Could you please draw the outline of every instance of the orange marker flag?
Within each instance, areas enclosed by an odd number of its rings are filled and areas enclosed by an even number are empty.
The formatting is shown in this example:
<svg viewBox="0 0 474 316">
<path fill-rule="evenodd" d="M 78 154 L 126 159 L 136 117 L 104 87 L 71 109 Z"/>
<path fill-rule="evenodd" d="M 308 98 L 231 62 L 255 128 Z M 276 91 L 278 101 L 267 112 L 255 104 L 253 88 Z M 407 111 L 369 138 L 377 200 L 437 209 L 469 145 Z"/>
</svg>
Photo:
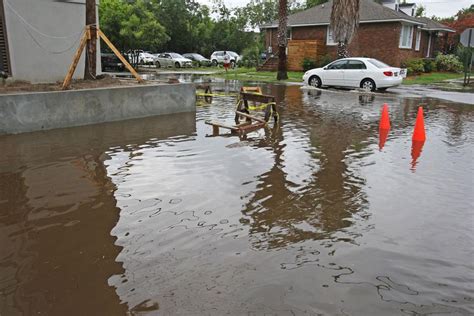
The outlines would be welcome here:
<svg viewBox="0 0 474 316">
<path fill-rule="evenodd" d="M 419 107 L 414 130 L 412 140 L 415 141 L 423 141 L 423 143 L 426 139 L 423 114 L 423 109 L 420 105 Z"/>
</svg>

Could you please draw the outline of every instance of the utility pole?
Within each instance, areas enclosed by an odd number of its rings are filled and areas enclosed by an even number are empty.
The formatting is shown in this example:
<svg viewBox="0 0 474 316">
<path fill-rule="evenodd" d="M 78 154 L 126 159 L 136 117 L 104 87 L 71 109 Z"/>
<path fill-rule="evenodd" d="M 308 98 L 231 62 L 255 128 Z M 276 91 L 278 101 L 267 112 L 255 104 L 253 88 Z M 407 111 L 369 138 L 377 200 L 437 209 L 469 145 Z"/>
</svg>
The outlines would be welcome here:
<svg viewBox="0 0 474 316">
<path fill-rule="evenodd" d="M 84 79 L 95 79 L 96 75 L 97 47 L 97 28 L 96 5 L 96 0 L 86 0 L 86 26 L 89 26 L 90 32 L 90 37 L 87 42 L 85 58 L 85 64 Z"/>
</svg>

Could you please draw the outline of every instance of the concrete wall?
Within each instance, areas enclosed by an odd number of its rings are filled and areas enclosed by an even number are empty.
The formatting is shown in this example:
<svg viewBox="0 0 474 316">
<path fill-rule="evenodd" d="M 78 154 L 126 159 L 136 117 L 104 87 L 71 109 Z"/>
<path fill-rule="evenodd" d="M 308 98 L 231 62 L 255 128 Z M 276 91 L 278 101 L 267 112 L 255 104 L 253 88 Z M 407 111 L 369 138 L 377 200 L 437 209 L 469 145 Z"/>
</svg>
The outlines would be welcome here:
<svg viewBox="0 0 474 316">
<path fill-rule="evenodd" d="M 195 87 L 191 84 L 166 84 L 162 85 L 149 85 L 125 87 L 94 89 L 53 92 L 28 93 L 9 95 L 0 95 L 0 134 L 10 134 L 76 126 L 115 121 L 159 115 L 195 111 Z"/>
<path fill-rule="evenodd" d="M 72 61 L 73 56 L 79 44 L 80 34 L 85 25 L 85 0 L 64 1 L 50 0 L 3 0 L 5 12 L 5 21 L 10 54 L 10 60 L 13 79 L 30 81 L 34 83 L 43 82 L 54 82 L 63 80 Z M 74 78 L 82 78 L 84 71 L 84 53 L 75 72 Z M 100 73 L 100 53 L 97 58 L 97 67 Z M 100 52 L 100 42 L 97 49 Z"/>
</svg>

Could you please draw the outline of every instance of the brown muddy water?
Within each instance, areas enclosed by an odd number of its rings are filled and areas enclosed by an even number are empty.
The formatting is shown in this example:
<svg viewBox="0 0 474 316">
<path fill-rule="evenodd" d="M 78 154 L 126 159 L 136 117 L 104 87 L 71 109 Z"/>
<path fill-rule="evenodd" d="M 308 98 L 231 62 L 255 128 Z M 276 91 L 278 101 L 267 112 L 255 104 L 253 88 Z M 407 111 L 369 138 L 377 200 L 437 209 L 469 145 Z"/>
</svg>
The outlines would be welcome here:
<svg viewBox="0 0 474 316">
<path fill-rule="evenodd" d="M 430 99 L 404 99 L 388 94 L 367 96 L 349 92 L 302 91 L 299 86 L 266 85 L 263 92 L 274 94 L 279 102 L 280 124 L 249 134 L 245 140 L 234 137 L 209 137 L 212 129 L 203 122 L 209 118 L 232 122 L 235 97 L 215 97 L 211 105 L 199 101 L 196 114 L 183 114 L 12 136 L 0 136 L 0 315 L 408 315 L 474 315 L 473 289 L 474 279 L 474 162 L 474 107 Z M 424 107 L 427 139 L 417 160 L 412 162 L 411 136 L 419 104 Z M 383 148 L 379 149 L 378 119 L 383 102 L 390 104 L 392 128 Z M 230 92 L 239 90 L 239 82 L 220 83 L 214 88 Z"/>
</svg>

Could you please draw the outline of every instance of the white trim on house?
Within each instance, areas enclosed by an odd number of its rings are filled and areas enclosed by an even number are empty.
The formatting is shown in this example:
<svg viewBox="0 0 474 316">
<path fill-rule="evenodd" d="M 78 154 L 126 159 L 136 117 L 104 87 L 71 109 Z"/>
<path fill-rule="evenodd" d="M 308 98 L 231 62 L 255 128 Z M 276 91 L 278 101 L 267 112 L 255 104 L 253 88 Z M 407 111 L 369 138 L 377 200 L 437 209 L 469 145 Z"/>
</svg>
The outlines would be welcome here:
<svg viewBox="0 0 474 316">
<path fill-rule="evenodd" d="M 421 39 L 421 30 L 418 26 L 418 28 L 416 28 L 416 36 L 415 51 L 420 51 Z"/>
<path fill-rule="evenodd" d="M 403 24 L 400 30 L 400 37 L 399 48 L 406 49 L 412 49 L 413 43 L 413 33 L 414 29 L 413 25 L 409 25 Z"/>
<path fill-rule="evenodd" d="M 358 22 L 361 24 L 370 23 L 381 23 L 398 22 L 402 22 L 410 24 L 419 25 L 423 26 L 426 25 L 425 23 L 417 22 L 409 20 L 403 19 L 391 19 L 389 20 L 374 20 L 362 21 Z M 316 26 L 323 26 L 331 24 L 329 22 L 325 22 L 323 23 L 316 23 L 300 24 L 296 24 L 288 25 L 288 27 L 295 27 Z M 266 25 L 258 27 L 261 29 L 273 28 L 277 28 L 278 26 L 277 24 L 273 24 L 271 25 Z"/>
<path fill-rule="evenodd" d="M 429 33 L 428 46 L 427 51 L 426 58 L 429 58 L 431 54 L 430 55 L 431 45 L 432 38 L 432 34 L 431 32 Z"/>
<path fill-rule="evenodd" d="M 326 37 L 326 45 L 329 46 L 333 46 L 337 45 L 337 41 L 336 43 L 333 38 L 333 33 L 331 28 L 328 24 L 327 28 Z"/>
</svg>

